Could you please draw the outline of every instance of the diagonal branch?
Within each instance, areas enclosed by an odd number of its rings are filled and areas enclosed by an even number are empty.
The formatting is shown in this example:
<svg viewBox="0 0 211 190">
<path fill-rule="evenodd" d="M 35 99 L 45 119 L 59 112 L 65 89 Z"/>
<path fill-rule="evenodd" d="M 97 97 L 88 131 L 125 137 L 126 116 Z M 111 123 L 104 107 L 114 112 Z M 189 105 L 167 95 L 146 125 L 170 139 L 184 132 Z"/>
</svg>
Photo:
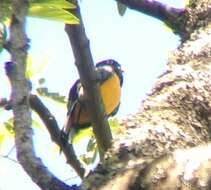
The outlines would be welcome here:
<svg viewBox="0 0 211 190">
<path fill-rule="evenodd" d="M 75 170 L 82 179 L 84 175 L 84 169 L 81 165 L 75 154 L 75 153 L 71 144 L 66 144 L 68 145 L 63 146 L 63 143 L 61 141 L 60 129 L 59 128 L 57 122 L 54 117 L 41 101 L 36 95 L 30 95 L 30 105 L 33 110 L 38 114 L 44 123 L 47 129 L 48 130 L 52 140 L 60 147 L 61 147 L 64 154 L 67 160 L 67 164 L 68 162 Z"/>
<path fill-rule="evenodd" d="M 168 25 L 174 32 L 182 36 L 186 33 L 185 27 L 186 17 L 186 13 L 187 13 L 186 9 L 182 8 L 176 8 L 172 7 L 160 2 L 153 0 L 115 0 L 125 5 L 130 8 L 156 18 Z"/>
<path fill-rule="evenodd" d="M 30 97 L 29 99 L 31 108 L 37 113 L 42 120 L 50 134 L 52 140 L 60 147 L 61 147 L 64 154 L 67 160 L 67 162 L 77 173 L 81 178 L 83 178 L 85 170 L 84 169 L 81 165 L 75 154 L 75 153 L 71 144 L 68 144 L 64 146 L 62 142 L 61 141 L 60 135 L 60 131 L 59 127 L 55 118 L 45 106 L 41 101 L 38 96 L 34 95 L 30 95 Z M 11 110 L 11 101 L 10 101 L 5 98 L 0 98 L 0 107 L 4 107 L 5 109 L 10 108 Z"/>
<path fill-rule="evenodd" d="M 65 29 L 70 41 L 75 58 L 77 67 L 82 85 L 86 92 L 89 100 L 87 103 L 91 114 L 92 125 L 93 127 L 93 131 L 95 135 L 99 149 L 103 152 L 107 150 L 111 145 L 111 141 L 112 137 L 109 125 L 106 116 L 101 96 L 99 91 L 99 87 L 96 81 L 94 66 L 93 60 L 89 44 L 89 41 L 86 35 L 84 26 L 80 11 L 80 8 L 76 0 L 74 0 L 77 7 L 75 11 L 75 15 L 80 19 L 80 25 L 74 25 L 66 24 Z"/>
</svg>

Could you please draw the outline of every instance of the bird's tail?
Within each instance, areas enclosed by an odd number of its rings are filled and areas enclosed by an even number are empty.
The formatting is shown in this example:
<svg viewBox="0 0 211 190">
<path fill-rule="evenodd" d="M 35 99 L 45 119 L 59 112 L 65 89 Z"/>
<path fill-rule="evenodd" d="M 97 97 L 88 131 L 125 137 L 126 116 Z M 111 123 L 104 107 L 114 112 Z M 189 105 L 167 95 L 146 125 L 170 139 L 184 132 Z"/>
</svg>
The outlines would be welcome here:
<svg viewBox="0 0 211 190">
<path fill-rule="evenodd" d="M 72 141 L 73 140 L 71 140 L 74 133 L 74 129 L 72 128 L 71 119 L 69 115 L 68 115 L 63 127 L 60 134 L 61 143 L 60 152 L 61 154 L 62 148 L 62 147 L 66 146 L 68 143 Z"/>
</svg>

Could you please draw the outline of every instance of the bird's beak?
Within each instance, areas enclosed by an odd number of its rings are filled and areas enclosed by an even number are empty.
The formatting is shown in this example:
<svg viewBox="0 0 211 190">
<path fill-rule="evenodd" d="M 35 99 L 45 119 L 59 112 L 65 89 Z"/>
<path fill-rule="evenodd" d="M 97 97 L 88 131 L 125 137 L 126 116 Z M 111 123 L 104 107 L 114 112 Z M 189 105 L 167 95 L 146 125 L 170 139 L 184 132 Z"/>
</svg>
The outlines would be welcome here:
<svg viewBox="0 0 211 190">
<path fill-rule="evenodd" d="M 125 71 L 125 69 L 121 67 L 120 69 L 123 74 Z"/>
</svg>

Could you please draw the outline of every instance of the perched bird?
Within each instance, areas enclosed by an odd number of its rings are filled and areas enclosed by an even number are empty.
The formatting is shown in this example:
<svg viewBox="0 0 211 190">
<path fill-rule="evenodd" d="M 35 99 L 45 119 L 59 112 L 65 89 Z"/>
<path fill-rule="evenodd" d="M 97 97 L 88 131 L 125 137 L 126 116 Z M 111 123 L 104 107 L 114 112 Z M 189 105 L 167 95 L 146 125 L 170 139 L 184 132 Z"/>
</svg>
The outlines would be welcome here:
<svg viewBox="0 0 211 190">
<path fill-rule="evenodd" d="M 96 74 L 96 79 L 100 86 L 100 91 L 105 108 L 107 116 L 112 116 L 116 114 L 120 105 L 121 89 L 123 82 L 123 72 L 121 68 L 121 65 L 114 60 L 110 59 L 106 60 L 97 63 L 95 68 Z M 86 100 L 86 95 L 81 84 L 79 78 L 71 88 L 69 94 L 68 102 L 67 107 L 68 111 L 67 112 L 67 117 L 64 126 L 62 130 L 62 139 L 64 143 L 67 143 L 70 135 L 71 137 L 75 134 L 80 131 L 80 129 L 86 128 L 91 126 L 90 114 L 87 108 Z"/>
</svg>

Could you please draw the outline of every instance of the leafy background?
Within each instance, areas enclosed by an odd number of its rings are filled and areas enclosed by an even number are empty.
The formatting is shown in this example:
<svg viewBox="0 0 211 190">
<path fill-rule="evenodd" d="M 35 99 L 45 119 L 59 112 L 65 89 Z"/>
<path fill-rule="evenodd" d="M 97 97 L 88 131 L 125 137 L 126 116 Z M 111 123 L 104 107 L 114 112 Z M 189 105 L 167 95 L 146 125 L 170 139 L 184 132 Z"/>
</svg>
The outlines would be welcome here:
<svg viewBox="0 0 211 190">
<path fill-rule="evenodd" d="M 29 0 L 30 3 L 28 15 L 34 17 L 49 19 L 59 21 L 66 23 L 73 24 L 78 24 L 79 21 L 78 20 L 70 11 L 75 8 L 75 5 L 65 0 Z M 9 0 L 1 0 L 0 3 L 1 3 L 0 14 L 0 20 L 1 22 L 6 20 L 10 18 L 11 14 L 11 1 Z"/>
</svg>

